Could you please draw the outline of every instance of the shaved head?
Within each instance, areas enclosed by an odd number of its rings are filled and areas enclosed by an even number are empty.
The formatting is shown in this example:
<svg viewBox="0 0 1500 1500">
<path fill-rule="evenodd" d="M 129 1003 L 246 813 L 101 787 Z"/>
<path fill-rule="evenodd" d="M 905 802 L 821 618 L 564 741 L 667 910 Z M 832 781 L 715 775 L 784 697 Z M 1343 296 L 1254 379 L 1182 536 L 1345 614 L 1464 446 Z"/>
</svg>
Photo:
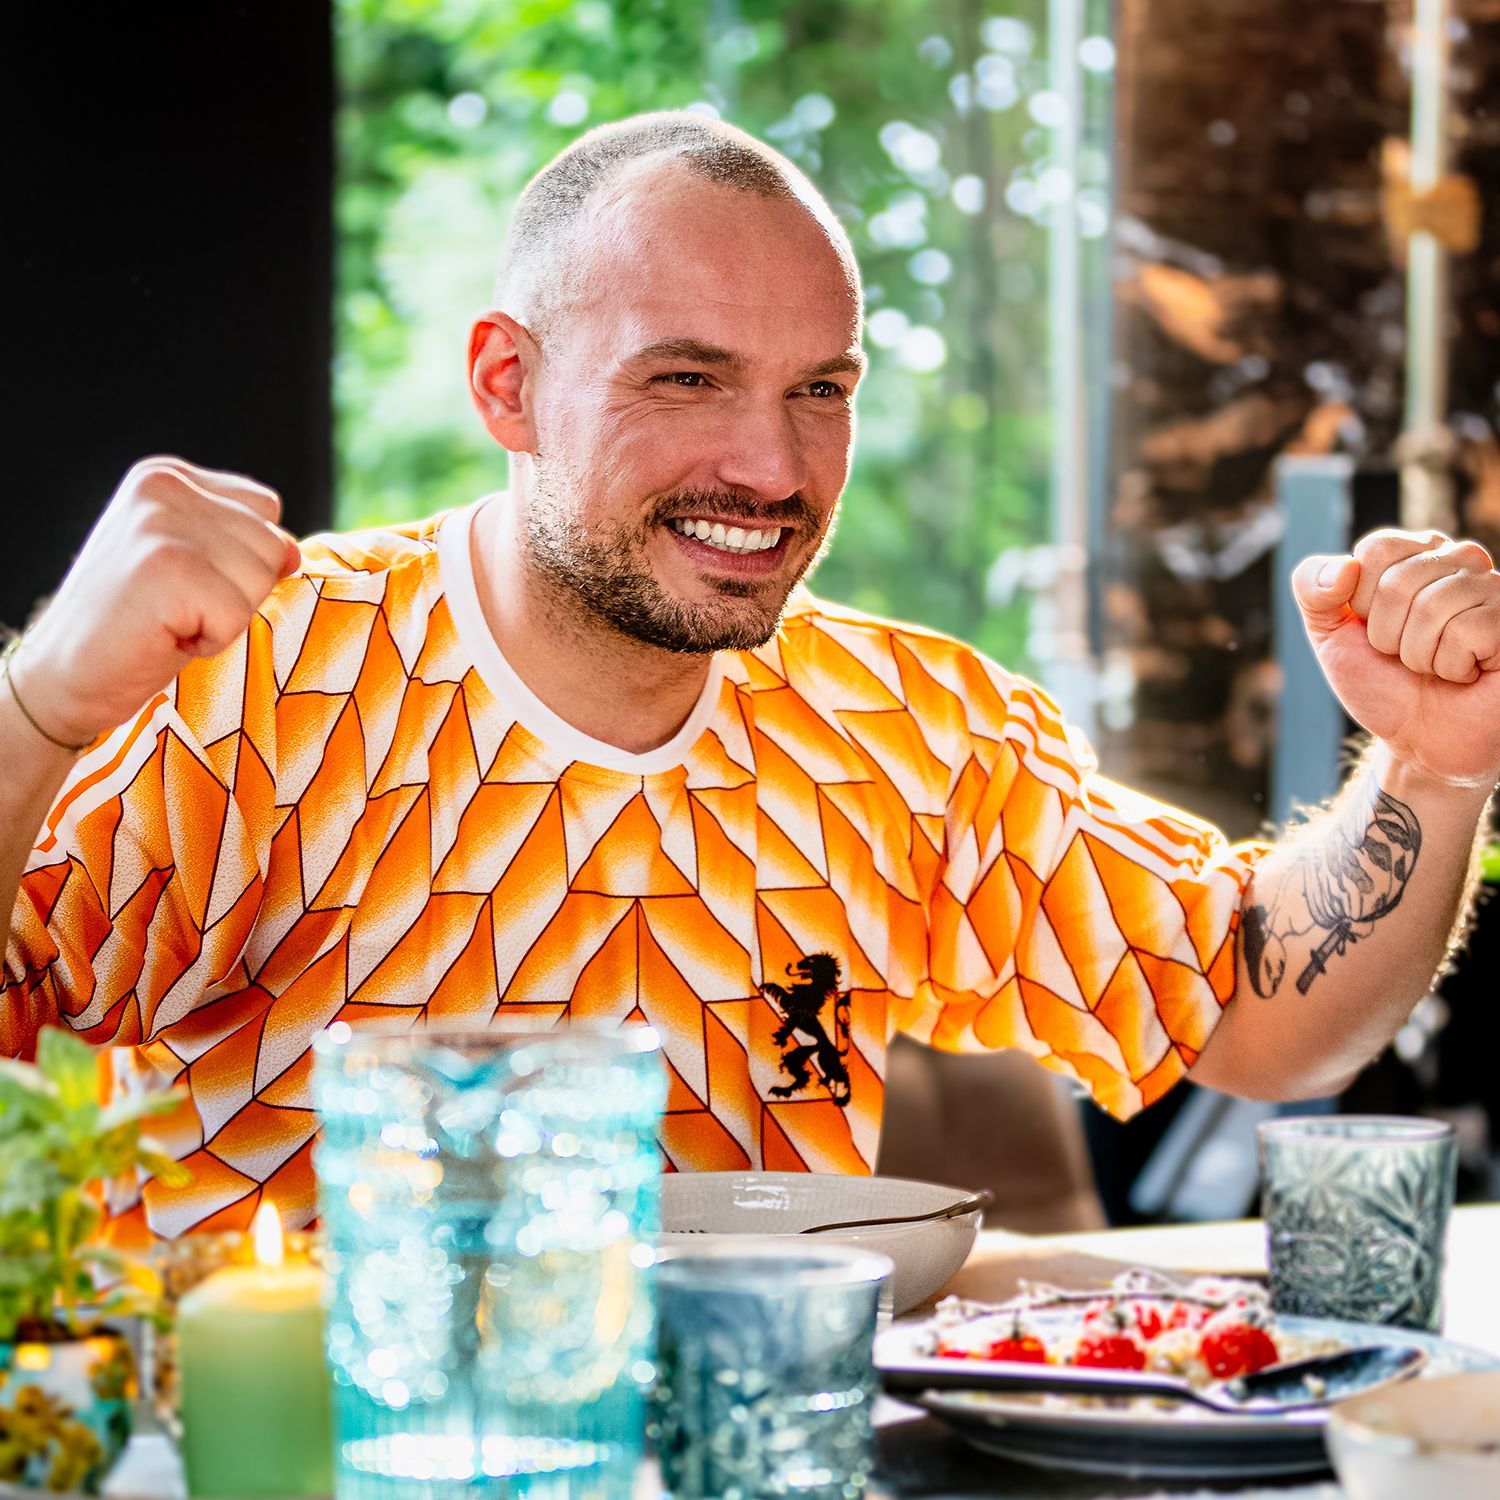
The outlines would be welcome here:
<svg viewBox="0 0 1500 1500">
<path fill-rule="evenodd" d="M 589 131 L 538 173 L 522 193 L 511 218 L 495 286 L 495 306 L 511 314 L 541 340 L 566 305 L 589 294 L 589 275 L 598 239 L 612 234 L 600 211 L 620 202 L 662 169 L 675 168 L 705 182 L 769 199 L 799 204 L 843 262 L 851 294 L 859 301 L 859 278 L 849 237 L 816 187 L 791 161 L 736 127 L 686 112 L 645 114 Z"/>
</svg>

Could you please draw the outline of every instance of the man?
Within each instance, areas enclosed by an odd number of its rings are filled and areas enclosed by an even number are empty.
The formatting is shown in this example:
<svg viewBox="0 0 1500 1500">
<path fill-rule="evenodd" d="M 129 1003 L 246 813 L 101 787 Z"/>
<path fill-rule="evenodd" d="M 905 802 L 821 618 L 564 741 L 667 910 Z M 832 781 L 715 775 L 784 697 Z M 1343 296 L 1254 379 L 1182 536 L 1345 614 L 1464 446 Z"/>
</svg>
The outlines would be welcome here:
<svg viewBox="0 0 1500 1500">
<path fill-rule="evenodd" d="M 850 460 L 862 314 L 858 276 L 844 232 L 796 168 L 740 132 L 689 116 L 653 116 L 591 133 L 537 177 L 512 220 L 494 303 L 470 338 L 472 397 L 488 432 L 513 457 L 510 493 L 399 531 L 294 544 L 276 527 L 277 497 L 252 481 L 157 458 L 128 475 L 52 605 L 14 654 L 0 702 L 0 829 L 13 906 L 1 1042 L 15 1052 L 55 1019 L 187 1082 L 195 1105 L 172 1144 L 195 1174 L 185 1190 L 149 1183 L 134 1215 L 158 1234 L 243 1223 L 264 1191 L 294 1223 L 312 1216 L 310 1042 L 329 1023 L 485 1021 L 495 1013 L 649 1020 L 662 1031 L 672 1084 L 661 1147 L 674 1167 L 868 1171 L 880 1131 L 884 1046 L 897 1028 L 946 1048 L 1021 1047 L 1082 1081 L 1117 1115 L 1151 1102 L 1184 1075 L 1249 1096 L 1294 1097 L 1334 1092 L 1388 1040 L 1432 981 L 1459 917 L 1476 826 L 1500 764 L 1500 580 L 1477 545 L 1387 532 L 1299 569 L 1293 583 L 1329 682 L 1376 745 L 1329 815 L 1273 849 L 1228 846 L 1215 830 L 1106 781 L 1041 692 L 954 641 L 817 602 L 795 586 L 826 543 Z"/>
</svg>

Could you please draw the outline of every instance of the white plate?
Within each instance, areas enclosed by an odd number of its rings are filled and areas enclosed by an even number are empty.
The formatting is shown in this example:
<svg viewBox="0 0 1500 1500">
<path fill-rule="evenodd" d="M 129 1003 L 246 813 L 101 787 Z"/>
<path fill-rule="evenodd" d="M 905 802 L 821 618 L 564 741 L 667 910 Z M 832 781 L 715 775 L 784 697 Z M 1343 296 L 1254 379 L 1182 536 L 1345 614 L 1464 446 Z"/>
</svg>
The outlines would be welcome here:
<svg viewBox="0 0 1500 1500">
<path fill-rule="evenodd" d="M 967 1195 L 967 1189 L 898 1178 L 797 1173 L 740 1172 L 670 1174 L 662 1179 L 663 1245 L 690 1247 L 717 1235 L 791 1235 L 818 1223 L 926 1212 L 939 1209 Z M 853 1244 L 888 1255 L 896 1265 L 893 1283 L 894 1312 L 899 1315 L 933 1296 L 955 1275 L 971 1251 L 980 1227 L 980 1209 L 954 1219 L 844 1231 L 817 1237 L 831 1242 Z"/>
<path fill-rule="evenodd" d="M 1323 1439 L 1327 1410 L 1300 1411 L 1276 1417 L 1223 1414 L 1189 1402 L 1160 1402 L 1147 1398 L 1103 1398 L 1048 1394 L 1022 1395 L 993 1392 L 931 1391 L 915 1396 L 903 1393 L 899 1399 L 938 1415 L 975 1447 L 1015 1460 L 1044 1467 L 1129 1477 L 1244 1479 L 1320 1472 L 1329 1467 Z M 1435 1336 L 1409 1330 L 1327 1320 L 1286 1317 L 1277 1321 L 1289 1334 L 1312 1339 L 1334 1338 L 1347 1346 L 1386 1343 L 1421 1347 L 1430 1358 L 1421 1377 L 1500 1368 L 1500 1360 L 1482 1351 Z M 918 1355 L 925 1323 L 898 1324 L 876 1337 L 876 1361 L 887 1366 Z"/>
</svg>

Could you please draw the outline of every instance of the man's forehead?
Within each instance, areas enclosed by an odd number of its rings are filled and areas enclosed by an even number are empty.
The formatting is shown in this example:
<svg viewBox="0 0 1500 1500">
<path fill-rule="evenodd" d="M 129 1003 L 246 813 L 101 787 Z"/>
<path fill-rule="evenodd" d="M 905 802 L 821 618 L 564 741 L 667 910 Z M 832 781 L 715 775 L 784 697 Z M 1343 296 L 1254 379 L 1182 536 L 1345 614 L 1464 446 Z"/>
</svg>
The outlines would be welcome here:
<svg viewBox="0 0 1500 1500">
<path fill-rule="evenodd" d="M 840 308 L 859 301 L 857 269 L 806 205 L 794 197 L 772 197 L 700 178 L 679 162 L 642 169 L 604 190 L 579 220 L 572 249 L 583 286 L 596 293 L 607 287 L 646 296 L 679 295 L 685 299 L 745 304 L 778 303 L 805 309 Z"/>
</svg>

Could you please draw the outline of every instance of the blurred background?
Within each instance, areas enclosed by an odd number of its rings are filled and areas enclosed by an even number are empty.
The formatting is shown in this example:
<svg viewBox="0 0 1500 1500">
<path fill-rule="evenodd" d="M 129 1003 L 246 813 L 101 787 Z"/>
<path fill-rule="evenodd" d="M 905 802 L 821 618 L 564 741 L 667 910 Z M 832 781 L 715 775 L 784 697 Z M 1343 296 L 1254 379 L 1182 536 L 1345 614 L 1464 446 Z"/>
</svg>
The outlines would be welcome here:
<svg viewBox="0 0 1500 1500">
<path fill-rule="evenodd" d="M 461 504 L 506 482 L 503 458 L 469 414 L 463 360 L 468 319 L 484 306 L 509 205 L 532 172 L 586 127 L 643 109 L 686 108 L 731 120 L 778 146 L 817 180 L 849 228 L 866 277 L 871 375 L 860 396 L 858 456 L 835 545 L 815 584 L 827 596 L 952 632 L 1044 682 L 1095 740 L 1108 770 L 1247 836 L 1335 786 L 1347 729 L 1311 667 L 1284 588 L 1291 561 L 1384 523 L 1455 526 L 1500 543 L 1500 232 L 1487 209 L 1500 185 L 1500 2 L 1486 0 L 568 0 L 283 0 L 208 5 L 164 1 L 94 16 L 30 7 L 11 21 L 4 297 L 12 434 L 0 619 L 18 626 L 57 581 L 125 467 L 153 450 L 247 471 L 279 487 L 296 531 L 398 520 Z M 1254 1207 L 1253 1124 L 1267 1112 L 1186 1087 L 1138 1122 L 1119 1127 L 1005 1064 L 978 1059 L 910 1085 L 930 1133 L 968 1136 L 997 1088 L 1017 1101 L 1007 1170 L 1045 1126 L 1057 1170 L 1109 1220 L 1234 1216 Z M 1318 1107 L 1440 1112 L 1460 1123 L 1466 1197 L 1495 1197 L 1495 920 L 1483 911 L 1470 954 L 1348 1097 Z"/>
</svg>

